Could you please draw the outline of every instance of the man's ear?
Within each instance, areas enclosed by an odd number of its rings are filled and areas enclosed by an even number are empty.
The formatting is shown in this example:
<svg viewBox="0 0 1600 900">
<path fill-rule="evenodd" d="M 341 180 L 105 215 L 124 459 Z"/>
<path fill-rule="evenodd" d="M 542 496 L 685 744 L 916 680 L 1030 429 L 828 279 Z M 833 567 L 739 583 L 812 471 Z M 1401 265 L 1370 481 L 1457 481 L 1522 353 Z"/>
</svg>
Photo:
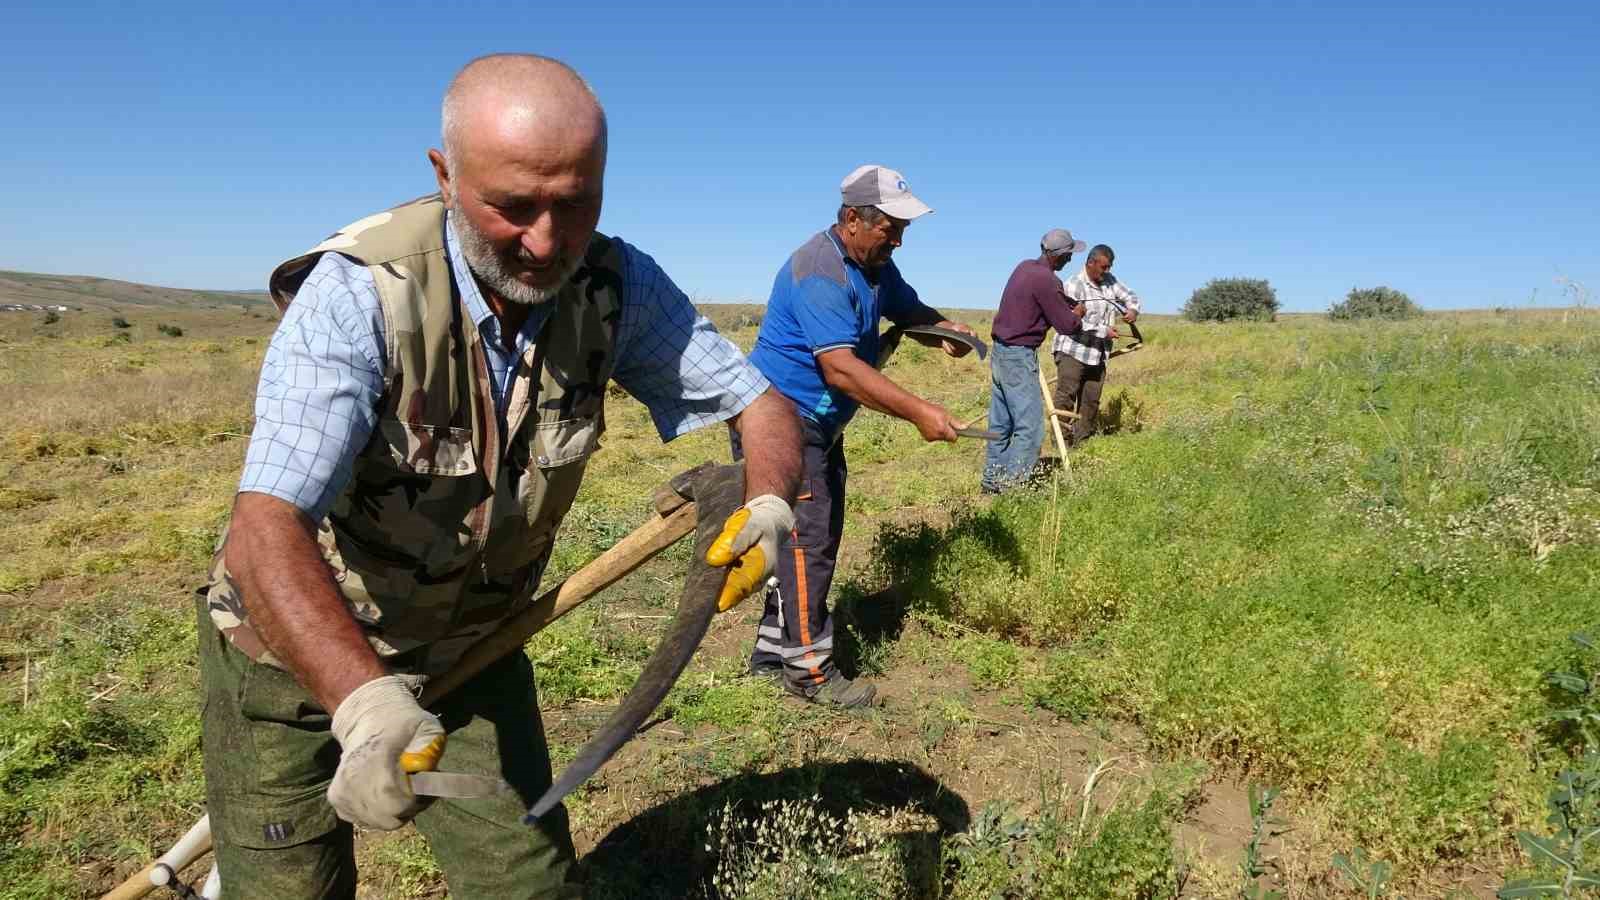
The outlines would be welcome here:
<svg viewBox="0 0 1600 900">
<path fill-rule="evenodd" d="M 429 149 L 427 156 L 432 165 L 439 190 L 446 205 L 452 205 L 452 187 L 448 167 L 443 153 L 436 149 Z"/>
</svg>

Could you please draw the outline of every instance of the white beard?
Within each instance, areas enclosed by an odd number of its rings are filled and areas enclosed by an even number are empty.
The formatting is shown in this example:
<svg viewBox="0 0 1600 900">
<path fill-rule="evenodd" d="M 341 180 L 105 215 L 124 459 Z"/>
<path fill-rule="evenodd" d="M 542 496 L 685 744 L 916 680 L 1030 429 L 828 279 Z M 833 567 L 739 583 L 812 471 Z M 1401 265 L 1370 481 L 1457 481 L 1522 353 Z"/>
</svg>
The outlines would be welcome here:
<svg viewBox="0 0 1600 900">
<path fill-rule="evenodd" d="M 509 302 L 532 306 L 540 305 L 555 299 L 582 263 L 582 259 L 558 258 L 559 275 L 555 284 L 545 287 L 534 287 L 519 281 L 511 272 L 508 263 L 481 233 L 476 230 L 464 215 L 457 214 L 452 208 L 452 219 L 463 254 L 473 274 L 498 295 Z M 525 261 L 526 251 L 518 246 L 516 259 Z"/>
</svg>

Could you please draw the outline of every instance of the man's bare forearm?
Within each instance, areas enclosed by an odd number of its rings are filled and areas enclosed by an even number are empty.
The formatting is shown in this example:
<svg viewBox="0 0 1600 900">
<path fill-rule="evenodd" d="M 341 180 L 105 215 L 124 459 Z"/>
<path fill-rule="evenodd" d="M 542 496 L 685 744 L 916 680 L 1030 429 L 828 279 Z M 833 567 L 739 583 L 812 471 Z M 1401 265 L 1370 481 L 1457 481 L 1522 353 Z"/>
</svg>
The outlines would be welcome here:
<svg viewBox="0 0 1600 900">
<path fill-rule="evenodd" d="M 847 349 L 827 351 L 819 357 L 824 379 L 829 386 L 841 391 L 863 405 L 880 412 L 913 422 L 926 410 L 928 402 L 905 390 Z"/>
<path fill-rule="evenodd" d="M 732 424 L 739 432 L 745 463 L 746 500 L 766 494 L 774 494 L 792 505 L 797 494 L 801 471 L 801 437 L 798 419 L 791 402 L 770 388 L 737 415 Z"/>
<path fill-rule="evenodd" d="M 247 492 L 237 495 L 224 554 L 228 570 L 238 584 L 250 622 L 259 637 L 326 711 L 332 712 L 351 691 L 370 680 L 388 674 L 346 606 L 316 543 L 314 525 L 292 504 L 265 494 Z"/>
</svg>

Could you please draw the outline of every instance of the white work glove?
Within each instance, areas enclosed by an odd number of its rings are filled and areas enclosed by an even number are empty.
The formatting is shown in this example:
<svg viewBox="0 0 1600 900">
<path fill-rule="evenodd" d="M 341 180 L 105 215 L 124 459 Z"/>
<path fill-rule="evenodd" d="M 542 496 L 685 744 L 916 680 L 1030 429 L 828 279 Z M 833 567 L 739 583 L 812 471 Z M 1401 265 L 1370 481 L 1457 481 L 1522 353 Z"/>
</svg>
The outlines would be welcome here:
<svg viewBox="0 0 1600 900">
<path fill-rule="evenodd" d="M 726 520 L 723 529 L 706 553 L 705 562 L 716 567 L 732 566 L 719 596 L 719 611 L 728 611 L 766 583 L 773 573 L 777 560 L 778 544 L 794 528 L 794 515 L 788 504 L 776 495 L 764 494 L 749 501 Z"/>
<path fill-rule="evenodd" d="M 438 719 L 420 707 L 405 679 L 392 675 L 369 680 L 346 697 L 334 712 L 332 730 L 342 749 L 340 762 L 326 796 L 340 818 L 367 829 L 395 830 L 420 809 L 419 801 L 411 789 L 407 773 L 434 770 L 445 748 L 446 735 Z"/>
</svg>

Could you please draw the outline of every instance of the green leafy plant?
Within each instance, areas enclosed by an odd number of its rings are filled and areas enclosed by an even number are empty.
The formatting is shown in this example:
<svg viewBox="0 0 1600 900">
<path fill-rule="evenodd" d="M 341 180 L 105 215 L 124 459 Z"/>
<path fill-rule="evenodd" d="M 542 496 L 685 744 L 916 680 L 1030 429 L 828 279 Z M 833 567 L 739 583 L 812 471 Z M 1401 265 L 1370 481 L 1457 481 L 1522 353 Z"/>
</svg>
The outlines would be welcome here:
<svg viewBox="0 0 1600 900">
<path fill-rule="evenodd" d="M 1496 895 L 1502 899 L 1593 896 L 1600 888 L 1600 873 L 1590 847 L 1600 836 L 1600 688 L 1600 649 L 1589 634 L 1579 633 L 1570 637 L 1580 652 L 1568 670 L 1548 672 L 1544 678 L 1550 697 L 1560 705 L 1544 719 L 1556 727 L 1558 737 L 1574 737 L 1581 742 L 1581 754 L 1557 774 L 1557 784 L 1547 798 L 1549 835 L 1540 837 L 1527 831 L 1518 832 L 1518 841 L 1536 865 L 1550 873 L 1508 881 Z"/>
<path fill-rule="evenodd" d="M 1350 855 L 1336 854 L 1333 858 L 1333 864 L 1336 870 L 1348 880 L 1354 888 L 1360 891 L 1370 900 L 1375 900 L 1389 896 L 1387 884 L 1392 874 L 1392 867 L 1388 862 L 1369 857 L 1365 850 L 1358 847 Z"/>
<path fill-rule="evenodd" d="M 1238 319 L 1261 321 L 1272 321 L 1280 307 L 1274 291 L 1266 279 L 1228 278 L 1212 280 L 1194 292 L 1181 310 L 1183 316 L 1193 321 L 1228 321 Z"/>
<path fill-rule="evenodd" d="M 1251 784 L 1248 791 L 1248 796 L 1252 822 L 1252 836 L 1244 849 L 1240 869 L 1243 879 L 1239 895 L 1242 900 L 1283 900 L 1285 895 L 1281 892 L 1261 885 L 1258 880 L 1268 873 L 1273 865 L 1271 858 L 1266 855 L 1263 846 L 1267 840 L 1280 836 L 1284 831 L 1276 830 L 1284 824 L 1281 820 L 1271 816 L 1270 810 L 1281 792 L 1276 788 Z"/>
<path fill-rule="evenodd" d="M 1384 286 L 1364 289 L 1352 288 L 1345 300 L 1330 306 L 1328 317 L 1335 320 L 1369 319 L 1374 318 L 1394 320 L 1421 317 L 1423 310 L 1403 292 Z"/>
<path fill-rule="evenodd" d="M 1590 634 L 1579 632 L 1569 637 L 1577 652 L 1567 669 L 1548 672 L 1544 677 L 1547 697 L 1556 707 L 1543 718 L 1546 724 L 1552 727 L 1558 740 L 1586 752 L 1600 750 L 1600 646 Z"/>
</svg>

